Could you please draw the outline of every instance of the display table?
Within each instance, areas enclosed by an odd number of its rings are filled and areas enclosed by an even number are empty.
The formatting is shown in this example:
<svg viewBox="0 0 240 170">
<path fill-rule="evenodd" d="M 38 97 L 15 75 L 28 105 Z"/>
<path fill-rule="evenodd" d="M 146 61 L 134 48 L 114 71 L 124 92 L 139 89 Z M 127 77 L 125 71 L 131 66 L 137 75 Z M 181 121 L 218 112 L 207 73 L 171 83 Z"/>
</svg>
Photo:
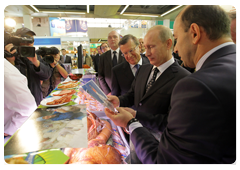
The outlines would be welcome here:
<svg viewBox="0 0 240 170">
<path fill-rule="evenodd" d="M 35 112 L 30 116 L 28 120 L 24 123 L 6 143 L 4 147 L 4 159 L 10 158 L 14 156 L 18 157 L 27 161 L 32 164 L 38 163 L 42 163 L 59 164 L 64 163 L 68 160 L 67 156 L 63 154 L 64 148 L 44 149 L 42 151 L 41 147 L 35 146 L 40 144 L 36 141 L 45 141 L 39 134 L 40 131 L 43 131 L 42 124 L 38 123 L 37 121 L 33 121 L 50 114 L 46 111 L 56 109 L 59 107 L 54 107 L 50 109 L 47 106 L 39 105 Z M 72 96 L 71 100 L 72 101 L 62 106 L 67 107 L 77 106 L 85 108 L 89 111 L 95 114 L 101 119 L 105 119 L 111 124 L 112 128 L 111 142 L 110 144 L 120 152 L 124 161 L 130 152 L 129 147 L 123 133 L 122 129 L 114 124 L 104 113 L 104 108 L 99 102 L 94 99 L 81 88 L 81 85 L 87 80 L 94 79 L 94 76 L 90 75 L 84 75 L 82 79 L 78 82 L 78 86 L 75 88 L 77 92 Z M 59 86 L 55 88 L 47 98 L 51 98 L 52 96 L 51 94 L 57 91 Z M 72 79 L 68 78 L 64 82 L 71 80 Z M 44 156 L 49 159 L 47 162 Z M 31 152 L 24 152 L 28 150 Z"/>
</svg>

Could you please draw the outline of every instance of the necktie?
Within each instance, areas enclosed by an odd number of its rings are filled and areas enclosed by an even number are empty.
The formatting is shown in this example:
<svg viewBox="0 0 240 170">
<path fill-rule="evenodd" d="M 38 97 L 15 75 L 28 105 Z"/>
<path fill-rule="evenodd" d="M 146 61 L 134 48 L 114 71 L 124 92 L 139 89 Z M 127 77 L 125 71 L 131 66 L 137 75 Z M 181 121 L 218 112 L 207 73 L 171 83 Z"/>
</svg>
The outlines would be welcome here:
<svg viewBox="0 0 240 170">
<path fill-rule="evenodd" d="M 117 66 L 117 58 L 116 53 L 118 52 L 114 51 L 113 52 L 114 55 L 113 58 L 112 62 L 113 68 L 116 64 Z"/>
<path fill-rule="evenodd" d="M 149 90 L 154 83 L 155 82 L 156 76 L 159 71 L 157 67 L 154 69 L 154 73 L 152 78 L 149 82 L 146 87 L 146 92 Z"/>
<path fill-rule="evenodd" d="M 136 68 L 135 74 L 133 75 L 136 75 L 136 73 L 138 70 L 140 66 L 141 65 L 137 64 L 133 67 Z"/>
</svg>

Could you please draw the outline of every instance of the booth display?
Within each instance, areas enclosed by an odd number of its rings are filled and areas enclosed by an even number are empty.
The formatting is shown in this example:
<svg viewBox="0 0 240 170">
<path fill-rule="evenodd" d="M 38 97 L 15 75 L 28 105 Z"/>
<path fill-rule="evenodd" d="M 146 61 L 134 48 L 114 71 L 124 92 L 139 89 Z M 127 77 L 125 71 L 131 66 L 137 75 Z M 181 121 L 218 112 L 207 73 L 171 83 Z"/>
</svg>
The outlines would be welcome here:
<svg viewBox="0 0 240 170">
<path fill-rule="evenodd" d="M 36 110 L 22 126 L 15 133 L 7 142 L 4 147 L 4 159 L 8 162 L 20 160 L 30 164 L 54 164 L 75 163 L 79 164 L 100 163 L 104 164 L 125 163 L 125 159 L 130 152 L 128 144 L 124 136 L 122 129 L 114 124 L 104 113 L 104 106 L 82 89 L 82 85 L 91 80 L 95 81 L 95 75 L 90 73 L 89 69 L 79 69 L 72 72 L 71 74 L 75 74 L 76 71 L 82 72 L 83 76 L 79 81 L 73 80 L 68 77 L 65 81 L 60 83 L 51 93 L 50 95 L 43 100 Z M 57 102 L 52 108 L 53 101 Z M 67 102 L 65 98 L 70 98 Z M 57 96 L 57 100 L 53 98 Z M 48 102 L 42 102 L 48 100 Z"/>
</svg>

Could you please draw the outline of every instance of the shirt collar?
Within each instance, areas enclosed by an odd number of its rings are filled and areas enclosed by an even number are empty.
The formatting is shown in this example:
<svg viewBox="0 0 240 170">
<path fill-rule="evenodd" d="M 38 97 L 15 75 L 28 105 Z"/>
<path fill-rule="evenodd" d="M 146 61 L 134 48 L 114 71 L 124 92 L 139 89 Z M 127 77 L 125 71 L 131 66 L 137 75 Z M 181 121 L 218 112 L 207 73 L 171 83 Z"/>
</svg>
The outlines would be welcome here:
<svg viewBox="0 0 240 170">
<path fill-rule="evenodd" d="M 141 67 L 142 63 L 142 58 L 140 58 L 139 62 L 136 64 L 139 64 Z M 131 68 L 132 70 L 134 66 L 136 66 L 129 63 Z"/>
<path fill-rule="evenodd" d="M 222 48 L 228 45 L 235 44 L 232 42 L 227 42 L 222 44 L 218 46 L 217 46 L 206 53 L 201 57 L 196 66 L 196 69 L 195 70 L 197 71 L 201 68 L 203 64 L 210 55 L 213 54 L 213 53 L 221 48 Z"/>
<path fill-rule="evenodd" d="M 118 55 L 119 51 L 119 46 L 116 50 L 112 50 L 111 48 L 111 53 L 113 56 L 113 51 L 116 51 Z"/>
<path fill-rule="evenodd" d="M 161 74 L 171 65 L 175 62 L 173 56 L 171 59 L 161 65 L 157 67 L 160 72 Z M 156 67 L 155 65 L 152 70 L 154 70 Z"/>
</svg>

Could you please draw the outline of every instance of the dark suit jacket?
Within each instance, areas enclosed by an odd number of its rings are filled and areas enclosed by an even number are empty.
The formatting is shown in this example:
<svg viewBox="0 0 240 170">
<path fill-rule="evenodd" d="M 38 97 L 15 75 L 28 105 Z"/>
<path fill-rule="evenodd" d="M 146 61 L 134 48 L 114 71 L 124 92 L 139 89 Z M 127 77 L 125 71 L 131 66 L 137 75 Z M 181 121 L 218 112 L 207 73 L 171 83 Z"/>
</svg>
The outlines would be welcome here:
<svg viewBox="0 0 240 170">
<path fill-rule="evenodd" d="M 168 124 L 161 138 L 161 142 L 156 141 L 147 130 L 148 129 L 142 127 L 135 129 L 131 135 L 131 139 L 135 147 L 139 159 L 144 163 L 181 163 L 200 164 L 233 163 L 236 159 L 236 45 L 229 45 L 218 50 L 211 55 L 204 63 L 201 69 L 187 77 L 184 78 L 178 82 L 173 91 L 171 102 L 171 109 L 168 118 Z"/>
<path fill-rule="evenodd" d="M 105 94 L 109 94 L 111 91 L 111 85 L 112 67 L 112 63 L 111 50 L 109 50 L 101 55 L 99 59 L 98 71 L 98 75 L 99 81 L 101 88 Z M 119 51 L 118 64 L 123 63 L 121 62 L 126 61 L 122 54 L 120 50 Z"/>
<path fill-rule="evenodd" d="M 173 88 L 178 81 L 184 77 L 190 74 L 187 70 L 183 68 L 176 62 L 175 62 L 165 70 L 160 76 L 146 94 L 145 91 L 147 82 L 152 69 L 154 65 L 148 64 L 142 65 L 139 69 L 132 84 L 132 86 L 129 92 L 119 97 L 120 101 L 120 106 L 127 107 L 131 107 L 133 104 L 137 111 L 136 118 L 146 127 L 150 129 L 155 132 L 162 132 L 166 126 L 167 122 L 167 118 L 170 105 L 170 101 Z"/>
<path fill-rule="evenodd" d="M 66 55 L 65 60 L 64 62 L 63 60 L 63 56 L 61 54 L 60 59 L 62 63 L 71 63 L 72 66 L 72 61 L 70 56 Z"/>
<path fill-rule="evenodd" d="M 98 68 L 99 60 L 100 55 L 98 53 L 94 58 L 93 62 L 95 71 L 98 72 Z"/>
<path fill-rule="evenodd" d="M 126 61 L 118 65 L 113 68 L 112 69 L 112 90 L 111 94 L 114 95 L 118 96 L 122 95 L 126 93 L 130 90 L 131 86 L 132 83 L 135 77 L 132 72 L 132 70 L 129 63 Z M 142 57 L 142 64 L 148 64 L 150 63 L 147 57 Z"/>
</svg>

